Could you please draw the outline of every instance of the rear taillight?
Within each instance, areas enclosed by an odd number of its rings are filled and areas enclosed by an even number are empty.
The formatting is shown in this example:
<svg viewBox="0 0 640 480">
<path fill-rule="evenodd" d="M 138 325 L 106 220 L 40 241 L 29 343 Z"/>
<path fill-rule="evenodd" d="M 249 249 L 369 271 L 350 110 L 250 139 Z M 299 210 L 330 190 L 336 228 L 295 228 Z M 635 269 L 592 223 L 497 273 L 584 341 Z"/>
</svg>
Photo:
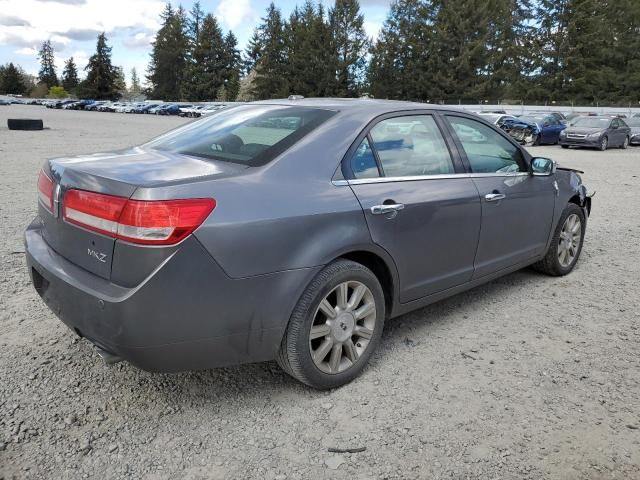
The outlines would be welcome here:
<svg viewBox="0 0 640 480">
<path fill-rule="evenodd" d="M 41 169 L 39 176 L 37 186 L 38 184 L 38 193 L 39 199 L 45 208 L 51 212 L 53 211 L 53 201 L 54 183 Z"/>
<path fill-rule="evenodd" d="M 189 199 L 157 201 L 130 200 L 126 198 L 77 190 L 70 190 L 65 193 L 63 208 L 63 218 L 68 222 L 99 233 L 134 243 L 154 245 L 171 245 L 179 242 L 192 233 L 207 217 L 215 209 L 216 203 L 214 199 Z"/>
</svg>

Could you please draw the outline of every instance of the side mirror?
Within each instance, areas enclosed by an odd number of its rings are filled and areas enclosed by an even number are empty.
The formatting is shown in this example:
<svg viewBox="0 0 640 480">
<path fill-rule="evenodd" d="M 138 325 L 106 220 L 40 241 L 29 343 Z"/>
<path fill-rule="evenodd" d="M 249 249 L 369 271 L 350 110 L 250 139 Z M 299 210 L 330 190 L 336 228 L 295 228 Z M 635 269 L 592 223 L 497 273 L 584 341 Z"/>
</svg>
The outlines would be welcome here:
<svg viewBox="0 0 640 480">
<path fill-rule="evenodd" d="M 531 168 L 533 175 L 542 176 L 547 176 L 551 175 L 555 173 L 556 167 L 556 162 L 550 159 L 546 158 L 538 157 L 534 157 L 531 162 Z"/>
</svg>

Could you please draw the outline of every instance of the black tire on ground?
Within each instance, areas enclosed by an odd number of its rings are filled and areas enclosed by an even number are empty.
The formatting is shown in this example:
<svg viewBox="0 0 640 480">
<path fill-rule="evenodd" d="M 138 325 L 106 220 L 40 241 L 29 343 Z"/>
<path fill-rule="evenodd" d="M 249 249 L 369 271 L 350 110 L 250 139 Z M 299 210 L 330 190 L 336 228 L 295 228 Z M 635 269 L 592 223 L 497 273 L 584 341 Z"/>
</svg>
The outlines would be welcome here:
<svg viewBox="0 0 640 480">
<path fill-rule="evenodd" d="M 620 148 L 623 149 L 627 149 L 629 145 L 629 137 L 625 137 L 625 139 L 623 143 Z"/>
<path fill-rule="evenodd" d="M 569 203 L 563 212 L 558 223 L 547 252 L 544 258 L 538 262 L 532 265 L 533 269 L 552 276 L 561 276 L 566 275 L 572 271 L 576 264 L 580 256 L 584 241 L 587 223 L 584 210 L 576 204 Z M 560 245 L 560 238 L 563 227 L 568 217 L 573 214 L 577 215 L 580 220 L 580 244 L 578 245 L 577 252 L 573 260 L 566 267 L 560 263 L 558 250 Z"/>
<path fill-rule="evenodd" d="M 9 130 L 43 130 L 43 121 L 40 119 L 8 119 L 7 122 Z"/>
<path fill-rule="evenodd" d="M 386 313 L 384 293 L 379 281 L 372 271 L 360 264 L 349 260 L 339 260 L 328 265 L 314 278 L 301 297 L 291 316 L 277 356 L 276 361 L 285 372 L 301 382 L 316 389 L 328 389 L 342 386 L 357 377 L 365 367 L 380 341 Z M 321 301 L 340 284 L 347 281 L 356 281 L 365 285 L 372 293 L 376 309 L 375 325 L 368 345 L 353 365 L 339 373 L 331 374 L 323 372 L 317 367 L 312 358 L 309 338 L 316 311 Z"/>
<path fill-rule="evenodd" d="M 564 149 L 568 149 L 569 147 L 569 145 L 562 145 L 560 146 Z"/>
<path fill-rule="evenodd" d="M 608 139 L 605 135 L 600 141 L 600 143 L 598 149 L 601 151 L 606 151 L 608 147 Z"/>
</svg>

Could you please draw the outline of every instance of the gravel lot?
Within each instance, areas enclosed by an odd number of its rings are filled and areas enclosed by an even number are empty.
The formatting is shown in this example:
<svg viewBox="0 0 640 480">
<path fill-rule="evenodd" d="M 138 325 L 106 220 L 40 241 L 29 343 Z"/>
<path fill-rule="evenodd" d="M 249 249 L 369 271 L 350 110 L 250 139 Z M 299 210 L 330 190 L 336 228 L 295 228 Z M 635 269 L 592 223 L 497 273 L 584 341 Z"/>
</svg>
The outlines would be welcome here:
<svg viewBox="0 0 640 480">
<path fill-rule="evenodd" d="M 115 149 L 135 144 L 185 122 L 180 118 L 48 110 L 34 106 L 0 107 L 0 261 L 0 478 L 172 478 L 359 479 L 373 478 L 530 479 L 640 479 L 640 148 L 602 152 L 536 146 L 535 153 L 557 159 L 563 165 L 585 169 L 584 181 L 597 192 L 582 257 L 574 273 L 564 278 L 549 278 L 527 269 L 387 323 L 382 344 L 365 373 L 350 385 L 324 394 L 308 389 L 283 374 L 274 363 L 171 375 L 145 373 L 123 363 L 107 368 L 87 341 L 77 339 L 44 305 L 30 285 L 24 262 L 22 232 L 36 212 L 36 174 L 47 157 Z M 7 117 L 42 117 L 48 130 L 38 132 L 7 131 Z M 367 447 L 364 452 L 340 454 L 327 452 L 329 448 Z"/>
</svg>

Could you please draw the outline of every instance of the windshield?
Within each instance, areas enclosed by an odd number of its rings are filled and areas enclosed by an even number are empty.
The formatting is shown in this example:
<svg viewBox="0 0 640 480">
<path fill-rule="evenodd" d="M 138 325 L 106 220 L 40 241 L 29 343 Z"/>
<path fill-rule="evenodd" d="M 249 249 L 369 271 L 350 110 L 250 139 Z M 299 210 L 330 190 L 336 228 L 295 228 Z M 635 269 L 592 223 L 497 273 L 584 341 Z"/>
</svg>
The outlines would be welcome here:
<svg viewBox="0 0 640 480">
<path fill-rule="evenodd" d="M 573 126 L 579 127 L 592 128 L 600 128 L 604 129 L 608 127 L 611 119 L 604 117 L 579 117 L 573 122 Z"/>
<path fill-rule="evenodd" d="M 331 111 L 312 108 L 271 105 L 244 105 L 226 110 L 168 133 L 148 143 L 144 147 L 218 160 L 257 166 L 265 164 L 290 147 L 319 125 L 336 113 Z"/>
</svg>

